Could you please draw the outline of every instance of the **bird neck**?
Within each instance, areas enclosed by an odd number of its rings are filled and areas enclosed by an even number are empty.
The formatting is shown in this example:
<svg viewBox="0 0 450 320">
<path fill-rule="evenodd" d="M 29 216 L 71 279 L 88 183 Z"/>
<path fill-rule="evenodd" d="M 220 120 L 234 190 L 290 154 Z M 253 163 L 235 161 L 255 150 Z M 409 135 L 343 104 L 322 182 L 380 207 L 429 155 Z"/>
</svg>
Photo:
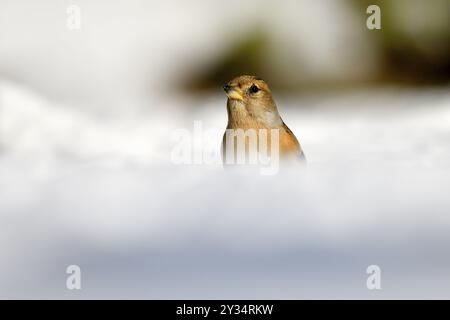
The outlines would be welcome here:
<svg viewBox="0 0 450 320">
<path fill-rule="evenodd" d="M 227 128 L 238 129 L 266 129 L 281 128 L 283 124 L 282 120 L 275 105 L 267 107 L 257 105 L 255 106 L 243 103 L 242 101 L 231 100 L 229 99 L 227 103 L 228 123 Z"/>
</svg>

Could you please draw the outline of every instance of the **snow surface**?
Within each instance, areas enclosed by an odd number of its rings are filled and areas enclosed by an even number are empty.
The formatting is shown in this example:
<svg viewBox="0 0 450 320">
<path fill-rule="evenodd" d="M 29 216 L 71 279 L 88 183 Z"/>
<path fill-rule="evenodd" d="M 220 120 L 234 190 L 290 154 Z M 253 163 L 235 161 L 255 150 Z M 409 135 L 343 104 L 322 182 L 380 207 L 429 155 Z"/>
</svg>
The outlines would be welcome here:
<svg viewBox="0 0 450 320">
<path fill-rule="evenodd" d="M 450 298 L 450 88 L 412 90 L 394 88 L 322 95 L 278 98 L 280 113 L 301 141 L 309 162 L 307 169 L 287 168 L 274 177 L 242 172 L 227 173 L 219 165 L 175 165 L 170 158 L 173 130 L 184 128 L 192 131 L 194 120 L 201 121 L 205 130 L 213 130 L 205 144 L 219 144 L 226 119 L 223 96 L 173 98 L 143 110 L 107 116 L 46 99 L 30 90 L 4 80 L 0 85 L 0 298 L 7 298 L 389 298 Z M 82 268 L 82 291 L 66 290 L 66 267 L 73 263 Z M 382 269 L 382 291 L 371 291 L 366 288 L 366 268 L 374 263 Z"/>
</svg>

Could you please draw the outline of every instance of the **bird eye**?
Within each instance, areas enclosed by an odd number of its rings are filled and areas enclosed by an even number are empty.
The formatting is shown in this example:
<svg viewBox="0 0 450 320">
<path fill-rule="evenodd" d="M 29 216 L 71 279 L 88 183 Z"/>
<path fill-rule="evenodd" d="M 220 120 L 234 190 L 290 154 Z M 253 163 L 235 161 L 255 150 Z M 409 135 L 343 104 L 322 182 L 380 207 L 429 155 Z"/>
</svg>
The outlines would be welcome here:
<svg viewBox="0 0 450 320">
<path fill-rule="evenodd" d="M 256 93 L 260 90 L 257 86 L 253 84 L 250 88 L 249 91 L 252 93 Z"/>
</svg>

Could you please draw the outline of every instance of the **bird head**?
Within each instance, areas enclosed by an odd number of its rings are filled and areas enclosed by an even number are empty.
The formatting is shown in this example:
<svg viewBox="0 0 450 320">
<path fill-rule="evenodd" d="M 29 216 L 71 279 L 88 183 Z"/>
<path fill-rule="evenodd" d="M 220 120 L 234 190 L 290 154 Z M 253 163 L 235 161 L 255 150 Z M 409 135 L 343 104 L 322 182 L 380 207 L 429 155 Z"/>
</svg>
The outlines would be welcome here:
<svg viewBox="0 0 450 320">
<path fill-rule="evenodd" d="M 229 102 L 227 104 L 230 116 L 250 118 L 256 118 L 268 126 L 280 125 L 280 120 L 276 105 L 273 99 L 271 91 L 265 81 L 255 76 L 244 75 L 235 78 L 223 86 Z"/>
<path fill-rule="evenodd" d="M 243 102 L 243 103 L 262 102 L 269 100 L 272 100 L 272 95 L 270 90 L 267 84 L 260 78 L 253 76 L 244 75 L 235 78 L 223 86 L 228 99 Z"/>
</svg>

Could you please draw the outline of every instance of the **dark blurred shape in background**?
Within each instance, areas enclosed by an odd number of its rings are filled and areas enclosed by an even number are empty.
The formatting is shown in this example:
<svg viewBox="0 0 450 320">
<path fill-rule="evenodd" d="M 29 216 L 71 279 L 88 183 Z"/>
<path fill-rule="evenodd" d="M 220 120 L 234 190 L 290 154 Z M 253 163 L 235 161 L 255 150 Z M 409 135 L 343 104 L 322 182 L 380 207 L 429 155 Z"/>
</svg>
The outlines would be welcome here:
<svg viewBox="0 0 450 320">
<path fill-rule="evenodd" d="M 314 73 L 309 77 L 305 70 L 311 69 L 301 50 L 308 51 L 304 47 L 296 52 L 294 46 L 302 34 L 298 34 L 299 28 L 308 28 L 305 24 L 291 25 L 286 21 L 285 34 L 291 35 L 291 41 L 278 41 L 275 34 L 271 31 L 273 20 L 268 18 L 257 27 L 247 32 L 233 43 L 206 68 L 199 70 L 191 70 L 187 76 L 182 78 L 182 87 L 190 91 L 194 89 L 201 90 L 214 88 L 240 74 L 254 74 L 270 79 L 271 86 L 279 90 L 296 91 L 300 89 L 340 87 L 359 85 L 400 84 L 412 85 L 441 84 L 448 83 L 450 76 L 450 0 L 397 0 L 393 1 L 373 0 L 354 0 L 346 2 L 338 2 L 344 12 L 354 24 L 364 39 L 354 37 L 351 33 L 351 26 L 335 25 L 335 36 L 340 39 L 342 46 L 348 46 L 353 53 L 354 62 L 360 61 L 377 67 L 367 68 L 357 75 L 348 77 L 343 72 L 332 76 L 316 77 Z M 366 28 L 366 20 L 369 15 L 365 13 L 368 6 L 375 4 L 381 8 L 382 30 L 370 30 Z M 320 42 L 323 35 L 311 25 L 310 32 Z M 370 43 L 369 49 L 357 41 Z M 334 20 L 324 12 L 323 19 Z M 336 57 L 336 64 L 341 63 L 340 58 Z M 346 69 L 352 69 L 351 65 L 346 65 Z M 372 52 L 367 56 L 367 50 Z M 318 52 L 319 59 L 322 54 Z M 277 70 L 272 66 L 278 66 Z"/>
<path fill-rule="evenodd" d="M 319 91 L 394 84 L 416 85 L 427 84 L 447 84 L 450 78 L 450 0 L 332 0 L 260 1 L 256 0 L 217 2 L 198 0 L 191 2 L 176 0 L 167 3 L 133 0 L 112 2 L 105 0 L 78 0 L 77 4 L 81 10 L 81 30 L 69 30 L 66 25 L 68 5 L 54 0 L 41 0 L 39 4 L 24 0 L 2 1 L 0 8 L 0 78 L 25 85 L 49 98 L 91 108 L 99 108 L 109 111 L 122 108 L 122 101 L 138 100 L 153 101 L 163 98 L 172 98 L 174 94 L 194 94 L 207 91 L 218 94 L 223 83 L 240 74 L 255 74 L 266 80 L 274 90 L 295 94 L 312 89 Z M 370 30 L 366 27 L 367 7 L 375 3 L 381 7 L 381 30 Z"/>
<path fill-rule="evenodd" d="M 218 83 L 225 83 L 235 77 L 241 72 L 248 74 L 265 74 L 267 71 L 264 66 L 266 61 L 270 61 L 268 54 L 270 43 L 269 34 L 261 27 L 256 27 L 248 32 L 244 37 L 239 39 L 234 45 L 224 52 L 222 56 L 209 68 L 205 70 L 201 70 L 190 79 L 183 79 L 187 90 L 195 90 L 210 89 Z"/>
<path fill-rule="evenodd" d="M 398 0 L 394 1 L 380 0 L 365 0 L 361 1 L 355 0 L 355 4 L 358 9 L 366 8 L 371 4 L 376 4 L 381 8 L 382 16 L 382 32 L 376 32 L 376 43 L 381 48 L 382 64 L 380 69 L 383 80 L 409 83 L 414 84 L 447 83 L 450 78 L 450 0 L 433 0 L 429 1 L 413 0 Z"/>
</svg>

